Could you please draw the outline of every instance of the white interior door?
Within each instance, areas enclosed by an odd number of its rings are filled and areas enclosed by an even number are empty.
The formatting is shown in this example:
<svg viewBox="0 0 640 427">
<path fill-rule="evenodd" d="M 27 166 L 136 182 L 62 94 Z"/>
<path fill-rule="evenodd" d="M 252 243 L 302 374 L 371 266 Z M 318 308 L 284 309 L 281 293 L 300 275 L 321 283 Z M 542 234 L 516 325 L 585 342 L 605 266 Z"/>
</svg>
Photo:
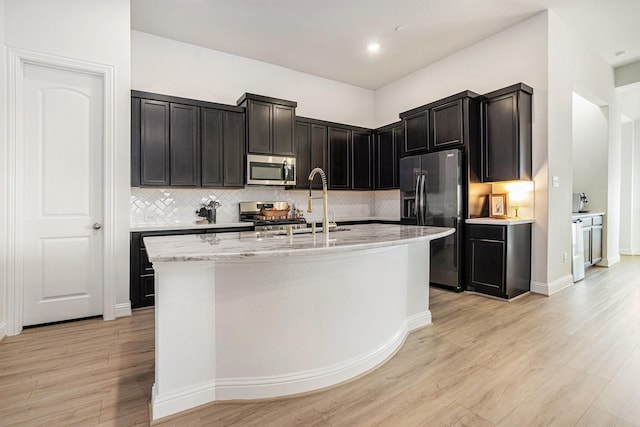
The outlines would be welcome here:
<svg viewBox="0 0 640 427">
<path fill-rule="evenodd" d="M 23 302 L 23 325 L 30 325 L 100 315 L 103 311 L 103 239 L 101 227 L 103 220 L 103 128 L 104 124 L 103 103 L 103 80 L 101 76 L 41 65 L 24 64 L 23 123 L 24 149 L 22 211 L 22 256 L 24 297 Z"/>
</svg>

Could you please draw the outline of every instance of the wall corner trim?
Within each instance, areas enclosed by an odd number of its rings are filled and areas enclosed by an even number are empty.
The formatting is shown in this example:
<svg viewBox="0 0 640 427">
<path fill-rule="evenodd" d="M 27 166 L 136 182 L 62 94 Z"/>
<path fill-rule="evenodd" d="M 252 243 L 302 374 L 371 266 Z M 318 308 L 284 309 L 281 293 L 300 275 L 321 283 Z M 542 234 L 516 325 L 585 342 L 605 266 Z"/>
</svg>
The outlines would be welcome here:
<svg viewBox="0 0 640 427">
<path fill-rule="evenodd" d="M 130 301 L 126 303 L 115 304 L 115 318 L 122 317 L 127 317 L 132 315 L 132 310 Z M 104 320 L 108 320 L 110 319 L 106 319 Z"/>
<path fill-rule="evenodd" d="M 595 265 L 602 267 L 610 267 L 620 262 L 621 260 L 620 256 L 619 254 L 611 257 L 604 258 L 599 262 Z"/>
<path fill-rule="evenodd" d="M 573 276 L 569 274 L 549 283 L 537 282 L 532 281 L 530 288 L 531 292 L 548 296 L 550 296 L 572 285 L 573 285 Z"/>
</svg>

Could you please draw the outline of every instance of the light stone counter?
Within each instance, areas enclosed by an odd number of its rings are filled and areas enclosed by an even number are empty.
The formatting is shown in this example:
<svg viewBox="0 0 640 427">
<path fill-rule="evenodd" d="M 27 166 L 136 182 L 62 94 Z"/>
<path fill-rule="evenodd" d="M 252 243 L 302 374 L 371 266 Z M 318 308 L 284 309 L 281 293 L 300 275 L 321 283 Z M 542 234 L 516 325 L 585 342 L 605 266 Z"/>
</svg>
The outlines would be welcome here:
<svg viewBox="0 0 640 427">
<path fill-rule="evenodd" d="M 580 213 L 572 213 L 572 220 L 580 219 L 585 218 L 597 216 L 603 216 L 606 214 L 603 212 L 582 212 Z"/>
<path fill-rule="evenodd" d="M 281 257 L 346 252 L 400 245 L 421 241 L 425 242 L 455 233 L 453 228 L 411 226 L 391 224 L 346 225 L 347 230 L 330 232 L 327 240 L 321 232 L 314 236 L 308 233 L 289 236 L 249 231 L 214 234 L 145 237 L 144 242 L 150 262 L 199 261 L 208 261 L 263 257 Z"/>
<path fill-rule="evenodd" d="M 386 361 L 399 349 L 410 331 L 431 323 L 429 304 L 430 241 L 454 233 L 453 228 L 376 224 L 345 226 L 351 230 L 331 232 L 326 240 L 323 234 L 264 235 L 253 232 L 147 237 L 143 240 L 155 271 L 155 381 L 152 391 L 151 411 L 154 420 L 213 401 L 269 398 L 307 392 L 334 385 L 363 374 Z"/>
<path fill-rule="evenodd" d="M 534 219 L 520 218 L 521 219 L 509 218 L 502 219 L 496 218 L 474 218 L 472 219 L 466 219 L 464 223 L 471 224 L 498 225 L 514 225 L 521 224 L 534 223 L 535 221 Z"/>
<path fill-rule="evenodd" d="M 254 226 L 253 222 L 222 223 L 213 224 L 194 222 L 192 223 L 160 224 L 139 224 L 130 226 L 130 232 L 161 231 L 184 230 L 189 230 L 225 228 L 251 228 Z"/>
</svg>

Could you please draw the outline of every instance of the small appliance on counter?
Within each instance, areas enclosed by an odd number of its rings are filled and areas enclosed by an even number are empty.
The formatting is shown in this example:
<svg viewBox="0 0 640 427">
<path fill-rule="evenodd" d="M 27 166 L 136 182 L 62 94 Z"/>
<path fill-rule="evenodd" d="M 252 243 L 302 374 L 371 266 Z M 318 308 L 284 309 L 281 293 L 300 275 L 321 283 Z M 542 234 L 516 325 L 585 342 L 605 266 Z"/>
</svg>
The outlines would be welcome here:
<svg viewBox="0 0 640 427">
<path fill-rule="evenodd" d="M 249 221 L 254 223 L 256 231 L 281 230 L 286 230 L 287 225 L 292 225 L 296 228 L 306 228 L 306 221 L 302 214 L 295 210 L 286 202 L 271 201 L 273 202 L 239 202 L 240 221 L 245 222 Z"/>
<path fill-rule="evenodd" d="M 572 213 L 581 213 L 588 212 L 588 199 L 586 193 L 572 193 Z"/>
<path fill-rule="evenodd" d="M 200 217 L 205 218 L 209 224 L 215 224 L 217 221 L 217 208 L 221 207 L 221 203 L 216 200 L 211 200 L 207 203 L 201 203 L 201 208 L 195 211 L 196 215 Z"/>
</svg>

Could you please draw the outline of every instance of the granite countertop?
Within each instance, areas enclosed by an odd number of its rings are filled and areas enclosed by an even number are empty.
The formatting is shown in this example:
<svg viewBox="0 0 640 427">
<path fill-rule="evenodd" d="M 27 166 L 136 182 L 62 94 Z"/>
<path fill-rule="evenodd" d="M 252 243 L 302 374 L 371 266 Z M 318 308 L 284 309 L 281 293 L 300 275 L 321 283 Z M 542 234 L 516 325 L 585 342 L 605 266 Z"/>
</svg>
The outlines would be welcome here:
<svg viewBox="0 0 640 427">
<path fill-rule="evenodd" d="M 341 227 L 344 231 L 332 231 L 327 238 L 319 232 L 314 236 L 309 233 L 297 234 L 290 236 L 250 231 L 213 234 L 145 237 L 144 241 L 149 260 L 153 262 L 196 261 L 207 261 L 241 259 L 257 257 L 280 257 L 306 255 L 321 255 L 401 245 L 421 241 L 426 242 L 452 234 L 456 229 L 443 227 L 427 227 L 390 224 L 369 224 Z"/>
<path fill-rule="evenodd" d="M 138 224 L 130 226 L 130 232 L 161 231 L 184 230 L 210 229 L 221 228 L 248 228 L 253 227 L 254 223 L 250 222 L 222 223 L 215 224 L 201 223 L 195 223 L 157 224 Z M 338 224 L 342 222 L 373 221 L 400 221 L 399 217 L 337 217 L 336 221 Z M 321 223 L 322 219 L 319 219 L 315 222 Z M 307 222 L 310 223 L 310 221 L 307 217 Z"/>
<path fill-rule="evenodd" d="M 572 213 L 572 219 L 576 219 L 589 217 L 598 216 L 602 216 L 606 214 L 603 212 L 581 212 L 579 213 Z"/>
<path fill-rule="evenodd" d="M 157 231 L 186 230 L 199 229 L 229 228 L 250 228 L 254 226 L 253 222 L 222 223 L 213 224 L 205 223 L 197 223 L 164 224 L 156 224 L 134 225 L 130 226 L 130 232 Z"/>
<path fill-rule="evenodd" d="M 536 221 L 533 219 L 520 219 L 508 218 L 504 219 L 492 218 L 474 218 L 470 219 L 466 219 L 464 223 L 471 224 L 498 225 L 513 225 L 530 223 L 534 223 Z"/>
</svg>

